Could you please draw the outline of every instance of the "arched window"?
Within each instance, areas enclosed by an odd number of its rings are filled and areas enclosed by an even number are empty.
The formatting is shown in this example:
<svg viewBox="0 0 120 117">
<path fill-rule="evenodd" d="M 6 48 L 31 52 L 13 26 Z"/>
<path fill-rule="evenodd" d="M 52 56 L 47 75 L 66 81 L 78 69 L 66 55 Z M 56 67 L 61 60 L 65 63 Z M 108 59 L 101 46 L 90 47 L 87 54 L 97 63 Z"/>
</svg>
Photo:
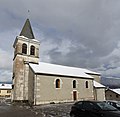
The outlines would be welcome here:
<svg viewBox="0 0 120 117">
<path fill-rule="evenodd" d="M 30 55 L 35 55 L 35 47 L 32 45 L 30 48 Z"/>
<path fill-rule="evenodd" d="M 73 80 L 73 88 L 76 88 L 76 80 Z"/>
<path fill-rule="evenodd" d="M 60 79 L 56 79 L 56 88 L 60 88 Z"/>
<path fill-rule="evenodd" d="M 86 88 L 88 88 L 88 81 L 85 82 Z"/>
<path fill-rule="evenodd" d="M 24 42 L 22 45 L 22 53 L 27 54 L 27 46 Z"/>
</svg>

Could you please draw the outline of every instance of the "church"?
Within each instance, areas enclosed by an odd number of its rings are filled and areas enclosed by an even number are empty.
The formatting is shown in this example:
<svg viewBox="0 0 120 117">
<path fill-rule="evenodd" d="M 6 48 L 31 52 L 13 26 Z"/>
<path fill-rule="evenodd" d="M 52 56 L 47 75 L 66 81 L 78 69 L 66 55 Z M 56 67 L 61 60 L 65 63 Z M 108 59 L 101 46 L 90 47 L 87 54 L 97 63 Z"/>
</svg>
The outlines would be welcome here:
<svg viewBox="0 0 120 117">
<path fill-rule="evenodd" d="M 39 55 L 40 43 L 37 39 L 36 41 L 34 34 L 32 30 L 31 24 L 29 19 L 27 19 L 25 23 L 19 36 L 17 36 L 14 42 L 13 46 L 14 50 L 13 65 L 13 72 L 12 83 L 13 81 L 12 90 L 12 101 L 15 102 L 25 102 L 34 105 L 36 105 L 48 103 L 54 103 L 69 102 L 81 100 L 105 100 L 105 87 L 102 85 L 100 83 L 101 74 L 96 72 L 91 71 L 87 69 L 72 67 L 54 64 L 49 63 L 39 62 Z"/>
</svg>

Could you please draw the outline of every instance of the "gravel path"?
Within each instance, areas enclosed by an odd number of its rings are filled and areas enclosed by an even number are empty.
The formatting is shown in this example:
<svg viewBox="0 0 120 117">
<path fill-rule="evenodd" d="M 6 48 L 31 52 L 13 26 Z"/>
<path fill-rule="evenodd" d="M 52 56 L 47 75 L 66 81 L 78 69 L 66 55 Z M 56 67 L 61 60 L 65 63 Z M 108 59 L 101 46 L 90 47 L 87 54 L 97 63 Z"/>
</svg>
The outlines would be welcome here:
<svg viewBox="0 0 120 117">
<path fill-rule="evenodd" d="M 30 111 L 33 111 L 41 117 L 70 117 L 69 114 L 71 109 L 72 103 L 63 103 L 61 104 L 52 104 L 46 105 L 36 106 Z"/>
<path fill-rule="evenodd" d="M 69 115 L 71 108 L 71 107 L 73 103 L 69 103 L 53 104 L 44 104 L 46 105 L 33 106 L 33 108 L 31 108 L 28 106 L 14 106 L 10 104 L 4 103 L 0 103 L 0 117 L 70 117 Z"/>
</svg>

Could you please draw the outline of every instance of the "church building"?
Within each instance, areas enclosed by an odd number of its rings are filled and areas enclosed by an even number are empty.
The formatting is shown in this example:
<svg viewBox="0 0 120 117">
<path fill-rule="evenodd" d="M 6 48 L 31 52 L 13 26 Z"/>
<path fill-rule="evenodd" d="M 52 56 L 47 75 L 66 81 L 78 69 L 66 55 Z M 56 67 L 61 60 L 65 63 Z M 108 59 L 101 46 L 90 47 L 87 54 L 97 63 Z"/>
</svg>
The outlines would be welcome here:
<svg viewBox="0 0 120 117">
<path fill-rule="evenodd" d="M 13 74 L 12 81 L 13 79 L 12 92 L 12 101 L 17 102 L 27 102 L 33 105 L 45 104 L 46 103 L 51 103 L 68 102 L 80 100 L 93 100 L 97 99 L 96 96 L 97 93 L 94 92 L 96 92 L 94 84 L 94 81 L 100 82 L 100 77 L 102 76 L 98 73 L 85 69 L 81 68 L 71 67 L 60 65 L 41 62 L 39 62 L 39 51 L 40 43 L 39 41 L 35 39 L 29 19 L 27 19 L 19 36 L 17 36 L 13 45 L 14 49 L 13 68 Z M 99 100 L 105 100 L 104 90 L 102 86 L 102 90 L 99 90 L 99 94 L 100 96 Z"/>
</svg>

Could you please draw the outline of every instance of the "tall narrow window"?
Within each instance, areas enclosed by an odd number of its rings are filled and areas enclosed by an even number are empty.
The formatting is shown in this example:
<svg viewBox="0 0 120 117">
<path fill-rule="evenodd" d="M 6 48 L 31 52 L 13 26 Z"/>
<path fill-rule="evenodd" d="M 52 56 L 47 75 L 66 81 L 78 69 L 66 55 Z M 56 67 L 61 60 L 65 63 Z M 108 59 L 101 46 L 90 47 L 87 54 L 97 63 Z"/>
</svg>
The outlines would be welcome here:
<svg viewBox="0 0 120 117">
<path fill-rule="evenodd" d="M 24 42 L 22 45 L 22 53 L 27 54 L 27 46 Z"/>
<path fill-rule="evenodd" d="M 35 47 L 32 45 L 30 49 L 30 55 L 35 55 Z"/>
<path fill-rule="evenodd" d="M 60 79 L 56 79 L 56 88 L 60 88 Z"/>
<path fill-rule="evenodd" d="M 88 81 L 85 82 L 86 88 L 88 88 Z"/>
<path fill-rule="evenodd" d="M 76 80 L 73 80 L 73 88 L 76 88 Z"/>
</svg>

